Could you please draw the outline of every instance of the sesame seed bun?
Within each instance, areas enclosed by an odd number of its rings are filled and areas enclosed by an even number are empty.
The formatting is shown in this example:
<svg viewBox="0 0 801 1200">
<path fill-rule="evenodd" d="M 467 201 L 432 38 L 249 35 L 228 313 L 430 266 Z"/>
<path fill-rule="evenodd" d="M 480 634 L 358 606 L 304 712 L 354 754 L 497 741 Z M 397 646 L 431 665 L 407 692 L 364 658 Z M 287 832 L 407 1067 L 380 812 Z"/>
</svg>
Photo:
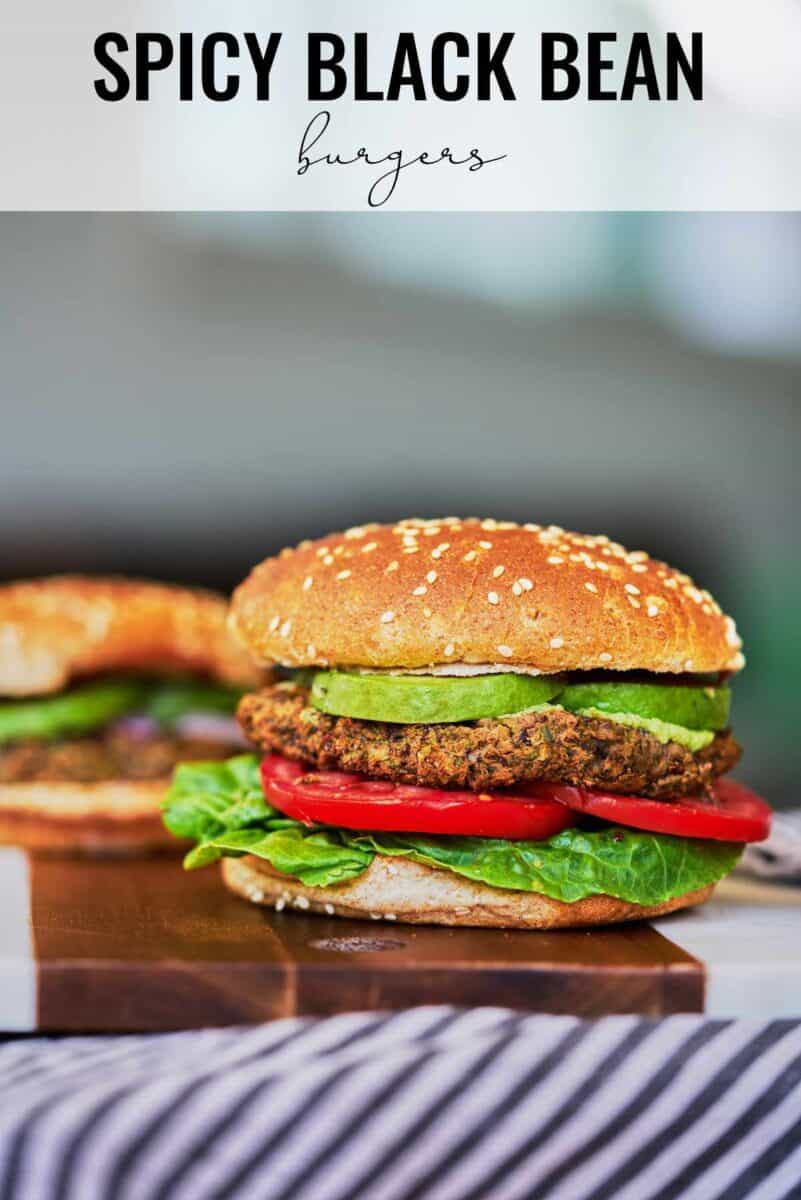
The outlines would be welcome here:
<svg viewBox="0 0 801 1200">
<path fill-rule="evenodd" d="M 117 781 L 93 783 L 45 782 L 7 784 L 0 786 L 0 844 L 20 846 L 32 850 L 63 854 L 108 856 L 145 854 L 157 851 L 181 852 L 183 845 L 167 832 L 161 819 L 160 806 L 170 780 L 154 781 Z"/>
<path fill-rule="evenodd" d="M 302 544 L 258 565 L 235 593 L 230 620 L 232 630 L 259 662 L 293 667 L 335 665 L 373 669 L 458 671 L 472 666 L 553 673 L 574 670 L 606 669 L 680 673 L 732 672 L 744 665 L 735 625 L 706 591 L 699 590 L 690 578 L 639 551 L 632 553 L 603 536 L 583 536 L 554 527 L 447 518 L 433 521 L 407 520 L 394 525 L 368 525 Z"/>
<path fill-rule="evenodd" d="M 252 902 L 281 909 L 287 907 L 340 917 L 381 919 L 406 923 L 526 929 L 544 929 L 587 927 L 655 917 L 704 902 L 713 892 L 713 884 L 657 905 L 645 907 L 600 894 L 570 904 L 533 893 L 500 889 L 476 883 L 446 871 L 435 869 L 400 858 L 376 856 L 368 869 L 354 880 L 328 888 L 306 887 L 295 879 L 274 871 L 266 861 L 252 856 L 223 860 L 222 873 L 225 884 L 238 895 Z"/>
<path fill-rule="evenodd" d="M 62 576 L 0 585 L 0 697 L 41 695 L 58 691 L 80 677 L 103 672 L 152 672 L 160 675 L 193 674 L 209 676 L 221 682 L 250 686 L 259 682 L 259 673 L 240 646 L 230 637 L 226 628 L 226 602 L 223 597 L 208 592 L 134 580 Z"/>
</svg>

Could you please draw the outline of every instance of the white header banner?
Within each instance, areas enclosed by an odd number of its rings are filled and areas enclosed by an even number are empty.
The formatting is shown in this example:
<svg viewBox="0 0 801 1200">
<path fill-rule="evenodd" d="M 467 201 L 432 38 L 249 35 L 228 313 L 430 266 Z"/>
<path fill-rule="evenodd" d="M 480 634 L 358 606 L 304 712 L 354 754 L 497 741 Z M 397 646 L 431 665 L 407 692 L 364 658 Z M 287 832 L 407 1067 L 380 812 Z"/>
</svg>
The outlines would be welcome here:
<svg viewBox="0 0 801 1200">
<path fill-rule="evenodd" d="M 403 4 L 365 0 L 139 0 L 7 0 L 0 15 L 0 208 L 35 210 L 795 210 L 801 208 L 801 9 L 796 0 L 641 0 L 625 4 L 604 0 L 495 0 L 412 0 Z"/>
</svg>

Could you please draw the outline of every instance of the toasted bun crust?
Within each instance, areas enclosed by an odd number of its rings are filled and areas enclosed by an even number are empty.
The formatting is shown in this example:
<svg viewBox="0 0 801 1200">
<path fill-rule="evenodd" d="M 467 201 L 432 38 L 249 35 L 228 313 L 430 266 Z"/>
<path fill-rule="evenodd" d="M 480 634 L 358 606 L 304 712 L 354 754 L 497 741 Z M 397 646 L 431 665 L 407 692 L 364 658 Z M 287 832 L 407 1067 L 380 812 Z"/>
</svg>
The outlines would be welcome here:
<svg viewBox="0 0 801 1200">
<path fill-rule="evenodd" d="M 453 668 L 462 664 L 525 667 L 547 673 L 590 669 L 643 670 L 672 673 L 734 671 L 744 664 L 735 627 L 708 593 L 697 589 L 690 578 L 641 552 L 631 553 L 602 536 L 582 536 L 554 527 L 449 518 L 433 521 L 405 520 L 394 526 L 368 525 L 300 545 L 260 564 L 234 593 L 231 628 L 259 661 L 292 667 L 340 665 L 381 669 Z"/>
<path fill-rule="evenodd" d="M 275 872 L 265 861 L 252 856 L 222 860 L 223 880 L 230 889 L 249 901 L 281 909 L 285 906 L 342 917 L 380 919 L 416 924 L 531 929 L 545 929 L 594 926 L 653 917 L 704 902 L 714 890 L 712 885 L 655 906 L 644 907 L 603 895 L 594 896 L 569 904 L 532 893 L 497 889 L 469 881 L 450 872 L 438 870 L 400 858 L 377 856 L 368 869 L 354 880 L 329 888 L 306 887 L 295 879 Z"/>
<path fill-rule="evenodd" d="M 0 696 L 26 696 L 58 691 L 75 678 L 100 672 L 125 670 L 204 674 L 224 682 L 249 686 L 258 682 L 259 673 L 226 629 L 226 600 L 213 593 L 141 581 L 63 576 L 14 583 L 0 587 Z"/>
<path fill-rule="evenodd" d="M 166 832 L 160 816 L 160 805 L 170 780 L 157 781 L 81 783 L 44 782 L 0 785 L 0 843 L 53 852 L 104 855 L 126 855 L 162 850 L 177 851 L 182 844 Z"/>
</svg>

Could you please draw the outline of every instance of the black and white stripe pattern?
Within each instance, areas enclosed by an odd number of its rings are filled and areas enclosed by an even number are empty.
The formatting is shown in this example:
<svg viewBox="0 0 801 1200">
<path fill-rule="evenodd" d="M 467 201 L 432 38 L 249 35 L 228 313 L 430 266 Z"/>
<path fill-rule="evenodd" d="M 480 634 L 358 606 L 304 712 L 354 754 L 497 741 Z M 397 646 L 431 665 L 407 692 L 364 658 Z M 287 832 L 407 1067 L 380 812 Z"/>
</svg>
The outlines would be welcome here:
<svg viewBox="0 0 801 1200">
<path fill-rule="evenodd" d="M 587 1022 L 567 1017 L 525 1017 L 504 1010 L 421 1008 L 394 1015 L 349 1015 L 318 1021 L 293 1019 L 251 1029 L 119 1038 L 19 1041 L 0 1046 L 0 1199 L 7 1200 L 208 1200 L 229 1196 L 249 1200 L 545 1200 L 717 1200 L 801 1198 L 801 1021 L 717 1021 L 683 1015 L 656 1022 L 634 1017 Z"/>
</svg>

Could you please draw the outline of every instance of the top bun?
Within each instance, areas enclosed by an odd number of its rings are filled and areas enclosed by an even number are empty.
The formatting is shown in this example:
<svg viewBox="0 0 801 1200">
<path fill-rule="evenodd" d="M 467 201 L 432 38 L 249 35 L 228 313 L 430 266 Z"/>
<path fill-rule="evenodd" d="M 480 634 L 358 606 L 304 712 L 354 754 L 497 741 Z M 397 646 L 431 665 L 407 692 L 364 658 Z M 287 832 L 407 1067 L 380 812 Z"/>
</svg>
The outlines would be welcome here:
<svg viewBox="0 0 801 1200">
<path fill-rule="evenodd" d="M 209 592 L 131 580 L 60 576 L 0 585 L 0 696 L 25 696 L 58 691 L 75 678 L 101 672 L 126 671 L 204 675 L 226 683 L 249 686 L 259 683 L 260 673 L 227 631 L 225 598 Z"/>
<path fill-rule="evenodd" d="M 604 536 L 582 536 L 558 528 L 489 520 L 446 518 L 438 520 L 404 520 L 395 525 L 366 525 L 300 545 L 260 564 L 234 593 L 231 628 L 259 661 L 292 667 L 333 665 L 379 669 L 442 669 L 457 673 L 459 667 L 491 666 L 548 673 L 596 669 L 683 673 L 737 671 L 744 663 L 735 626 L 706 591 L 699 590 L 689 577 L 639 551 L 631 553 Z"/>
</svg>

